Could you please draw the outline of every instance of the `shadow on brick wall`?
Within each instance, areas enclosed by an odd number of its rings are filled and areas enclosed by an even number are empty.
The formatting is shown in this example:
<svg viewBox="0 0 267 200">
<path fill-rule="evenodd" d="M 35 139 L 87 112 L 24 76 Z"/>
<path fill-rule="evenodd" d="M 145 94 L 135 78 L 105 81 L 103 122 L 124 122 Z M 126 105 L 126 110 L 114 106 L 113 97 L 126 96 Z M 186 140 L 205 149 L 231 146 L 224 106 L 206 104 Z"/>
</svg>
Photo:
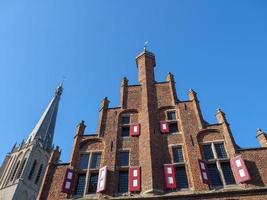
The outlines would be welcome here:
<svg viewBox="0 0 267 200">
<path fill-rule="evenodd" d="M 247 167 L 251 177 L 251 180 L 246 183 L 251 184 L 257 186 L 264 186 L 264 184 L 260 174 L 258 168 L 255 163 L 255 162 L 250 161 L 246 160 L 245 163 Z"/>
</svg>

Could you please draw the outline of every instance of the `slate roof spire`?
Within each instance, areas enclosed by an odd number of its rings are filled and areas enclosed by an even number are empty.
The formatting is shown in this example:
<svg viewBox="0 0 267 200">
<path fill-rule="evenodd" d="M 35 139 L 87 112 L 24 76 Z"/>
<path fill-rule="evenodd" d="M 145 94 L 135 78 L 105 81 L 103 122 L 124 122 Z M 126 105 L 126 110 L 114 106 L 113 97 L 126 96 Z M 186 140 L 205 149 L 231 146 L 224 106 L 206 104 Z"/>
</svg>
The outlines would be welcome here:
<svg viewBox="0 0 267 200">
<path fill-rule="evenodd" d="M 55 94 L 51 101 L 38 122 L 32 131 L 29 135 L 27 140 L 26 143 L 30 143 L 35 140 L 38 140 L 45 150 L 49 152 L 52 150 L 52 146 L 56 121 L 58 109 L 59 105 L 60 97 L 63 91 L 63 83 L 61 83 L 56 89 Z"/>
</svg>

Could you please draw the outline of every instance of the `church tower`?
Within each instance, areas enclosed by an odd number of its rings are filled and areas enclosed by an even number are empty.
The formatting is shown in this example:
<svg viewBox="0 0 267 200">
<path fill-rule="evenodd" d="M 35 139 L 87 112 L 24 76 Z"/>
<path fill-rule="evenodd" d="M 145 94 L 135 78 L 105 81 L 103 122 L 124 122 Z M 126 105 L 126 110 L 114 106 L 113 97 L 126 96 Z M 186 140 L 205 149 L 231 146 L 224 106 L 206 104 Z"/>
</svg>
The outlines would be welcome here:
<svg viewBox="0 0 267 200">
<path fill-rule="evenodd" d="M 51 153 L 53 149 L 53 140 L 54 132 L 56 121 L 57 113 L 59 105 L 60 97 L 63 91 L 63 87 L 61 83 L 57 88 L 54 96 L 38 122 L 35 127 L 29 135 L 25 143 L 24 139 L 19 145 L 15 144 L 10 152 L 6 156 L 4 160 L 0 169 L 0 200 L 35 200 L 39 190 L 43 175 L 49 159 Z"/>
</svg>

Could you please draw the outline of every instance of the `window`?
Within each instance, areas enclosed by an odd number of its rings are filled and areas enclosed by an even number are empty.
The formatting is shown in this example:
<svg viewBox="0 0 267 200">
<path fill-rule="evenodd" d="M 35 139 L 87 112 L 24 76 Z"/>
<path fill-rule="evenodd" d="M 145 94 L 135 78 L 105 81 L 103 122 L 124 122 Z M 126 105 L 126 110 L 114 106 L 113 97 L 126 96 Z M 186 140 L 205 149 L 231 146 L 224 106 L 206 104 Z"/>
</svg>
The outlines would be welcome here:
<svg viewBox="0 0 267 200">
<path fill-rule="evenodd" d="M 121 121 L 122 125 L 129 125 L 130 123 L 130 115 L 124 115 L 123 117 L 122 115 Z"/>
<path fill-rule="evenodd" d="M 170 133 L 174 133 L 178 132 L 178 129 L 177 122 L 173 122 L 175 123 L 170 123 L 169 126 L 169 131 Z"/>
<path fill-rule="evenodd" d="M 20 160 L 18 161 L 17 162 L 17 163 L 12 174 L 10 181 L 12 181 L 14 178 L 17 172 L 18 168 L 20 164 Z"/>
<path fill-rule="evenodd" d="M 182 147 L 174 147 L 173 150 L 173 157 L 174 163 L 177 163 L 184 162 L 183 154 L 182 149 Z"/>
<path fill-rule="evenodd" d="M 226 151 L 224 147 L 224 143 L 223 142 L 217 143 L 218 142 L 214 143 L 205 144 L 202 146 L 204 159 L 207 161 L 207 165 L 211 181 L 212 188 L 213 187 L 222 187 L 226 185 L 233 184 L 235 184 L 235 182 L 232 171 L 230 166 L 228 157 Z"/>
<path fill-rule="evenodd" d="M 216 164 L 208 164 L 208 169 L 211 180 L 211 183 L 213 187 L 220 186 L 224 185 L 223 184 L 221 180 L 219 172 L 217 168 Z"/>
<path fill-rule="evenodd" d="M 122 114 L 121 121 L 121 136 L 124 137 L 129 137 L 130 135 L 130 114 L 124 114 L 123 116 Z"/>
<path fill-rule="evenodd" d="M 21 175 L 23 170 L 26 163 L 27 158 L 24 158 L 24 159 L 20 167 L 17 175 L 16 178 L 20 178 Z"/>
<path fill-rule="evenodd" d="M 128 126 L 126 127 L 122 127 L 121 136 L 124 137 L 129 137 L 130 135 L 130 127 Z"/>
<path fill-rule="evenodd" d="M 128 166 L 129 164 L 129 152 L 127 151 L 123 151 L 119 153 L 119 164 L 118 162 L 119 166 Z"/>
<path fill-rule="evenodd" d="M 224 145 L 223 143 L 216 143 L 218 144 L 214 144 L 217 156 L 217 158 L 220 158 L 218 159 L 223 158 L 227 158 L 227 155 L 225 150 Z"/>
<path fill-rule="evenodd" d="M 177 121 L 176 114 L 175 110 L 170 110 L 172 111 L 167 111 L 166 114 L 166 119 L 168 120 L 166 120 L 169 124 L 169 133 L 175 133 L 179 132 Z"/>
<path fill-rule="evenodd" d="M 221 163 L 221 166 L 225 181 L 227 185 L 230 184 L 235 184 L 235 180 L 230 166 L 229 162 L 224 162 L 226 163 Z"/>
<path fill-rule="evenodd" d="M 168 111 L 167 114 L 167 119 L 170 120 L 176 120 L 176 115 L 175 111 Z"/>
<path fill-rule="evenodd" d="M 90 177 L 89 186 L 89 193 L 96 193 L 97 189 L 98 179 L 98 173 L 91 173 Z"/>
<path fill-rule="evenodd" d="M 176 182 L 177 188 L 183 189 L 184 188 L 188 188 L 188 181 L 185 167 L 183 155 L 183 151 L 181 146 L 179 147 L 173 147 L 172 152 L 173 150 L 173 158 L 174 166 L 176 173 Z M 179 163 L 180 164 L 175 164 L 175 163 Z"/>
<path fill-rule="evenodd" d="M 89 156 L 88 154 L 81 154 L 80 159 L 80 169 L 87 169 L 88 168 Z"/>
<path fill-rule="evenodd" d="M 90 168 L 99 168 L 101 159 L 101 153 L 93 153 L 92 155 L 91 164 Z"/>
<path fill-rule="evenodd" d="M 38 161 L 34 160 L 32 167 L 29 174 L 28 178 L 30 181 L 32 177 L 35 170 L 35 169 L 37 162 Z"/>
<path fill-rule="evenodd" d="M 205 144 L 207 145 L 203 145 L 203 147 L 204 159 L 207 160 L 214 159 L 214 157 L 212 149 L 211 144 Z"/>
<path fill-rule="evenodd" d="M 124 193 L 128 192 L 128 171 L 123 171 L 119 172 L 119 193 Z"/>
<path fill-rule="evenodd" d="M 176 176 L 177 186 L 182 189 L 183 188 L 188 188 L 188 183 L 186 171 L 185 166 L 178 166 L 180 167 L 176 167 Z"/>
<path fill-rule="evenodd" d="M 84 174 L 80 175 L 82 174 L 78 175 L 78 179 L 76 188 L 75 193 L 77 195 L 83 195 L 84 191 L 85 184 L 85 180 L 86 176 Z"/>
<path fill-rule="evenodd" d="M 39 181 L 42 171 L 43 167 L 43 166 L 42 164 L 39 168 L 35 181 L 36 186 L 37 185 Z"/>
</svg>

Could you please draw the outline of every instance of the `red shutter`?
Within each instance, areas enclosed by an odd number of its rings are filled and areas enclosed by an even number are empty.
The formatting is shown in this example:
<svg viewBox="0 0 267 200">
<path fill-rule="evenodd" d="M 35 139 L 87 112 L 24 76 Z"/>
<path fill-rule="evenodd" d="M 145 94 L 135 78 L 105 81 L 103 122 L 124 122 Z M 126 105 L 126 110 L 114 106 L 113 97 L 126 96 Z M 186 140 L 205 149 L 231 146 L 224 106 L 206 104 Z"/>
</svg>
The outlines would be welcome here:
<svg viewBox="0 0 267 200">
<path fill-rule="evenodd" d="M 62 187 L 62 192 L 66 193 L 71 194 L 74 182 L 74 178 L 75 174 L 74 170 L 67 168 L 64 179 Z"/>
<path fill-rule="evenodd" d="M 241 155 L 238 155 L 238 156 L 231 158 L 231 165 L 234 175 L 237 184 L 242 183 L 251 180 L 251 178 L 244 161 Z"/>
<path fill-rule="evenodd" d="M 140 124 L 131 124 L 130 129 L 130 135 L 133 136 L 139 136 L 140 134 Z"/>
<path fill-rule="evenodd" d="M 129 170 L 129 191 L 132 192 L 137 192 L 141 190 L 141 182 L 140 167 L 130 167 Z"/>
<path fill-rule="evenodd" d="M 164 170 L 165 180 L 166 188 L 169 189 L 175 189 L 176 187 L 175 173 L 174 168 L 172 164 L 164 164 Z"/>
<path fill-rule="evenodd" d="M 201 172 L 202 182 L 205 184 L 210 184 L 210 180 L 207 166 L 205 161 L 201 160 L 199 160 L 199 167 Z"/>
<path fill-rule="evenodd" d="M 160 124 L 161 133 L 169 133 L 169 123 L 166 121 L 161 121 Z"/>
<path fill-rule="evenodd" d="M 97 192 L 101 192 L 105 190 L 106 186 L 107 172 L 107 166 L 105 166 L 99 169 L 98 183 L 97 186 Z"/>
</svg>

